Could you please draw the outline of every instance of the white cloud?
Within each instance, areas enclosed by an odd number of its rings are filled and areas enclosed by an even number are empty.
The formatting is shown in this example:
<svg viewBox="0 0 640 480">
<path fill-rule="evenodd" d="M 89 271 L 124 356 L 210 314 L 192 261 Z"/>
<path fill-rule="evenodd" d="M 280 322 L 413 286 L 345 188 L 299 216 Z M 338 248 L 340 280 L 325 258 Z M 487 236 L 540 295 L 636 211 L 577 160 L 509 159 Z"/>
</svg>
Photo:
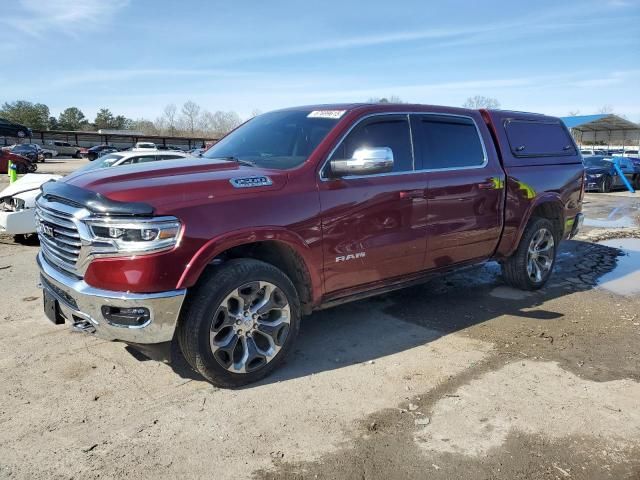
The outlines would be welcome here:
<svg viewBox="0 0 640 480">
<path fill-rule="evenodd" d="M 85 33 L 109 23 L 115 14 L 129 3 L 129 0 L 49 0 L 45 1 L 35 0 L 19 0 L 15 6 L 16 15 L 3 15 L 0 21 L 5 26 L 34 37 L 41 37 L 50 32 L 61 33 L 75 35 L 80 27 Z"/>
</svg>

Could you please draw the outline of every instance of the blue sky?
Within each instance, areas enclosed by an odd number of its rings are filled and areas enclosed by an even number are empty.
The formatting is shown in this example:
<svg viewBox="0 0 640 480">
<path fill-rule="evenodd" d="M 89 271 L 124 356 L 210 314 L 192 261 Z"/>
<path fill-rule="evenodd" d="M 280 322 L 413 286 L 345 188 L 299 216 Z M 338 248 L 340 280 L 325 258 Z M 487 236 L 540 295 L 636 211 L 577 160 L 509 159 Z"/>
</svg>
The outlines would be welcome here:
<svg viewBox="0 0 640 480">
<path fill-rule="evenodd" d="M 264 2 L 136 0 L 4 0 L 0 22 L 0 55 L 4 61 L 0 70 L 0 102 L 22 99 L 46 103 L 56 115 L 67 106 L 79 106 L 91 119 L 101 106 L 132 118 L 159 116 L 166 104 L 192 100 L 209 110 L 234 110 L 246 117 L 254 108 L 264 111 L 298 104 L 363 101 L 371 97 L 396 95 L 406 101 L 460 106 L 468 96 L 483 95 L 497 98 L 505 108 L 563 115 L 576 110 L 588 115 L 605 105 L 640 122 L 640 0 L 521 1 L 333 1 L 314 2 L 269 0 Z"/>
</svg>

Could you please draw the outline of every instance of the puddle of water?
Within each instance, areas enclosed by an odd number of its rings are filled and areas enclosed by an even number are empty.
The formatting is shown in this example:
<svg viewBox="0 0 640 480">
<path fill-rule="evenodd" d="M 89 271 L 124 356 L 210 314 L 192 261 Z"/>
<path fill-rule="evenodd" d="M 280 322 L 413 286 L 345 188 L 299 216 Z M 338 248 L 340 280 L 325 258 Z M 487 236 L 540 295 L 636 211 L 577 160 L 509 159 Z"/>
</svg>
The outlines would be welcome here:
<svg viewBox="0 0 640 480">
<path fill-rule="evenodd" d="M 602 276 L 599 280 L 599 286 L 619 295 L 632 295 L 640 292 L 640 239 L 634 238 L 625 238 L 621 239 L 613 239 L 599 242 L 599 244 L 617 248 L 623 251 L 624 256 L 618 257 L 616 267 L 610 272 Z"/>
</svg>

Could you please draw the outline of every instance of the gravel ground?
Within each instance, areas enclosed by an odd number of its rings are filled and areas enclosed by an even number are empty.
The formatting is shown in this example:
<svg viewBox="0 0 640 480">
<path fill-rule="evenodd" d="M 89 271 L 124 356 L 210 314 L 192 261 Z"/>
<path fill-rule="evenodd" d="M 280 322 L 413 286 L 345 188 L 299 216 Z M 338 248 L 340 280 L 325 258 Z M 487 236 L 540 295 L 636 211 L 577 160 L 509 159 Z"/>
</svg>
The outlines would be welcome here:
<svg viewBox="0 0 640 480">
<path fill-rule="evenodd" d="M 41 312 L 33 246 L 18 245 L 9 237 L 0 237 L 0 287 L 5 296 L 0 308 L 0 478 L 189 478 L 394 479 L 415 478 L 548 479 L 640 478 L 640 300 L 637 295 L 621 296 L 597 285 L 600 279 L 614 276 L 626 258 L 620 250 L 592 242 L 612 237 L 637 236 L 638 198 L 619 193 L 610 195 L 588 194 L 585 207 L 588 223 L 579 239 L 563 243 L 555 273 L 546 289 L 529 294 L 504 286 L 495 263 L 449 275 L 419 286 L 314 314 L 304 320 L 297 349 L 277 374 L 256 385 L 233 391 L 216 389 L 187 369 L 173 349 L 173 362 L 158 361 L 171 355 L 170 347 L 147 352 L 155 361 L 122 344 L 106 342 L 48 323 Z M 77 167 L 83 160 L 51 161 L 38 171 L 65 172 Z"/>
</svg>

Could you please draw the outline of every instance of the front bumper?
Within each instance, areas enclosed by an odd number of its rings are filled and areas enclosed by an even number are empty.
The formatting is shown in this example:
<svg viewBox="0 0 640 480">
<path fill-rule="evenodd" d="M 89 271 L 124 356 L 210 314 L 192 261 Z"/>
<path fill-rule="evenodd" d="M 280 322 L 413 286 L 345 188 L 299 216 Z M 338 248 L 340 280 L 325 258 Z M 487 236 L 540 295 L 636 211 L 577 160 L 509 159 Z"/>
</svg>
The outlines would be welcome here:
<svg viewBox="0 0 640 480">
<path fill-rule="evenodd" d="M 173 337 L 181 307 L 186 294 L 185 289 L 156 293 L 144 294 L 105 290 L 93 288 L 81 280 L 62 274 L 47 263 L 40 252 L 37 257 L 41 277 L 41 286 L 58 302 L 60 315 L 76 329 L 94 334 L 102 339 L 144 344 L 150 344 L 170 341 Z M 138 326 L 129 326 L 114 324 L 105 319 L 102 313 L 102 306 L 125 308 L 148 308 L 151 317 L 145 324 Z"/>
<path fill-rule="evenodd" d="M 25 209 L 17 211 L 0 211 L 0 233 L 10 234 L 14 235 L 35 233 L 36 229 L 35 218 L 35 213 L 33 209 Z"/>
</svg>

